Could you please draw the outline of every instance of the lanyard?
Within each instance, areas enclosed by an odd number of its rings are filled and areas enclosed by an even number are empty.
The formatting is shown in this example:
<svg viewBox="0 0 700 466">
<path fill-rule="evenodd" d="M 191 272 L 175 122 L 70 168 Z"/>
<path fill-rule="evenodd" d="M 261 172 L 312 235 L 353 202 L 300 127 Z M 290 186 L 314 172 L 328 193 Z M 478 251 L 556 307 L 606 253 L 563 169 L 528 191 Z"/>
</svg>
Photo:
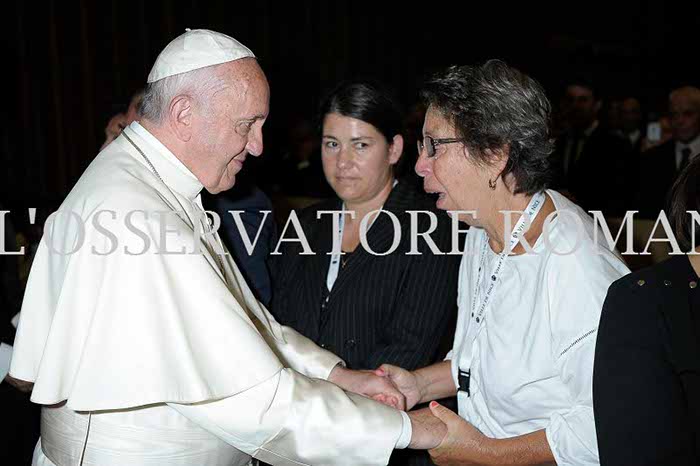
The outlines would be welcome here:
<svg viewBox="0 0 700 466">
<path fill-rule="evenodd" d="M 342 251 L 333 251 L 330 261 L 327 277 L 326 285 L 329 292 L 331 291 L 338 276 L 339 272 L 340 264 L 340 260 Z M 342 239 L 344 230 L 345 208 L 345 203 L 343 203 L 342 208 L 341 215 L 339 221 L 338 233 L 338 237 L 342 245 Z"/>
<path fill-rule="evenodd" d="M 332 289 L 337 279 L 339 273 L 342 251 L 333 251 L 333 254 L 331 255 L 326 284 L 329 294 Z M 338 237 L 342 245 L 342 241 L 344 230 L 345 208 L 345 204 L 343 201 L 341 214 L 338 227 Z M 379 215 L 379 212 L 369 225 L 368 230 L 369 230 Z M 392 189 L 398 184 L 398 180 L 393 181 Z M 383 210 L 383 204 L 379 210 Z M 325 298 L 328 300 L 329 296 Z"/>
<path fill-rule="evenodd" d="M 509 253 L 515 248 L 523 235 L 527 218 L 532 223 L 545 203 L 546 197 L 542 191 L 532 197 L 526 209 L 513 230 L 508 244 L 499 255 L 493 272 L 490 277 L 490 283 L 478 307 L 477 300 L 482 280 L 482 271 L 484 273 L 486 252 L 488 247 L 488 237 L 484 234 L 478 272 L 472 301 L 468 318 L 474 317 L 473 321 L 469 322 L 467 334 L 464 340 L 459 362 L 460 384 L 460 390 L 464 390 L 469 394 L 468 386 L 469 382 L 472 350 L 473 343 L 484 322 L 485 315 L 488 309 L 488 305 L 494 293 Z M 461 381 L 463 374 L 466 381 L 467 387 L 463 387 Z M 466 373 L 461 368 L 467 368 Z"/>
</svg>

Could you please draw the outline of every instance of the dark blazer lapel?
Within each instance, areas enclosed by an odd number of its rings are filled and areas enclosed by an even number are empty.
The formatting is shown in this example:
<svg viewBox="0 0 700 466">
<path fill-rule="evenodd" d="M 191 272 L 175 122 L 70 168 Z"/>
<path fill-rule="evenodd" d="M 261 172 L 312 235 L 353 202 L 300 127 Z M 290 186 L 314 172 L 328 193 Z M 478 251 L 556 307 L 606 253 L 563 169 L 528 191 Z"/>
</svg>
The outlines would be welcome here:
<svg viewBox="0 0 700 466">
<path fill-rule="evenodd" d="M 323 214 L 320 219 L 311 219 L 312 227 L 305 233 L 309 235 L 308 238 L 310 246 L 315 254 L 310 262 L 311 266 L 310 274 L 312 274 L 311 283 L 315 283 L 322 282 L 324 291 L 331 256 L 327 254 L 332 250 L 332 241 L 334 232 L 332 230 L 332 216 L 329 214 Z M 338 199 L 337 205 L 330 206 L 329 210 L 341 210 L 342 205 Z"/>
<path fill-rule="evenodd" d="M 310 256 L 295 256 L 302 252 L 302 245 L 295 245 L 293 253 L 295 265 L 286 271 L 285 286 L 295 291 L 290 291 L 286 294 L 298 297 L 310 305 L 304 311 L 305 315 L 299 318 L 303 322 L 307 337 L 314 339 L 318 338 L 319 323 L 322 317 L 321 312 L 321 305 L 327 293 L 326 288 L 326 279 L 330 256 L 326 254 L 331 250 L 332 236 L 332 218 L 330 214 L 322 215 L 319 220 L 316 215 L 318 210 L 340 210 L 341 202 L 338 200 L 325 202 L 308 208 L 300 219 L 303 232 L 314 255 Z"/>
<path fill-rule="evenodd" d="M 388 251 L 393 242 L 395 233 L 392 220 L 387 214 L 381 213 L 367 233 L 367 242 L 372 250 L 381 253 Z M 374 256 L 370 252 L 365 250 L 363 246 L 359 245 L 345 267 L 334 285 L 330 300 L 333 301 L 353 279 L 356 275 L 360 273 L 365 265 Z M 393 213 L 399 220 L 400 224 L 405 223 L 406 210 L 410 209 L 410 201 L 406 195 L 408 186 L 404 183 L 399 183 L 392 191 L 382 209 Z M 399 248 L 392 254 L 403 254 Z M 402 236 L 406 233 L 401 231 Z"/>
</svg>

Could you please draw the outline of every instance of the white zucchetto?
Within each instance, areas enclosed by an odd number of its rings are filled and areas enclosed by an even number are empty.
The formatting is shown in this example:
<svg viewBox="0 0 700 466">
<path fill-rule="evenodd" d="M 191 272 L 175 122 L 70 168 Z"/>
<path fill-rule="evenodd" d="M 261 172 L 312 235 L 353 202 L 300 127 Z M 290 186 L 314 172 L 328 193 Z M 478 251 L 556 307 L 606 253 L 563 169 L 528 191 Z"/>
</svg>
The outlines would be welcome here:
<svg viewBox="0 0 700 466">
<path fill-rule="evenodd" d="M 255 56 L 252 51 L 239 42 L 228 35 L 204 29 L 186 30 L 186 32 L 171 41 L 162 51 L 157 58 L 149 74 L 147 82 L 151 83 L 164 78 L 206 67 Z"/>
</svg>

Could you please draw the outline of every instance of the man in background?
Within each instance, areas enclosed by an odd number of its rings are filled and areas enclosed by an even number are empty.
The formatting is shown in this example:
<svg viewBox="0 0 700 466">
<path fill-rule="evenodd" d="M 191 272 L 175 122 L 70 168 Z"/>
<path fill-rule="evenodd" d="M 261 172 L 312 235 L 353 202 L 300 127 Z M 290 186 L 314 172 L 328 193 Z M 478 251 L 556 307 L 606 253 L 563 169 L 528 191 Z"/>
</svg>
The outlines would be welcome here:
<svg viewBox="0 0 700 466">
<path fill-rule="evenodd" d="M 608 215 L 617 215 L 624 210 L 629 193 L 625 173 L 629 166 L 629 151 L 625 142 L 602 125 L 597 117 L 602 105 L 602 99 L 591 80 L 587 79 L 572 80 L 566 87 L 562 103 L 562 113 L 565 129 L 558 141 L 553 157 L 553 162 L 558 171 L 554 186 L 570 197 L 585 210 L 601 210 Z"/>
<path fill-rule="evenodd" d="M 660 211 L 666 208 L 666 204 L 670 188 L 683 168 L 695 157 L 700 153 L 700 89 L 690 86 L 674 89 L 669 95 L 668 105 L 672 137 L 669 141 L 650 149 L 643 154 L 639 183 L 637 207 L 640 217 L 651 219 L 657 219 Z"/>
</svg>

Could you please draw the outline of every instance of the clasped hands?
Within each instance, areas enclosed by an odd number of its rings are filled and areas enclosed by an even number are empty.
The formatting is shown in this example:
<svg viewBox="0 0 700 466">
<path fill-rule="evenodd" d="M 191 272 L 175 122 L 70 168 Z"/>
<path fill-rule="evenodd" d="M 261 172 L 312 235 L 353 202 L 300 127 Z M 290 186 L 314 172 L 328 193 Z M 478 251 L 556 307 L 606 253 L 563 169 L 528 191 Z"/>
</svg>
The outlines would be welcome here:
<svg viewBox="0 0 700 466">
<path fill-rule="evenodd" d="M 423 399 L 423 383 L 415 373 L 390 365 L 383 365 L 374 371 L 352 371 L 342 368 L 337 374 L 335 383 L 346 389 L 366 396 L 398 409 L 407 410 L 412 424 L 412 437 L 409 448 L 429 450 L 433 462 L 439 465 L 464 464 L 483 464 L 479 459 L 490 440 L 470 424 L 453 412 L 433 400 L 428 408 L 410 411 L 417 403 L 428 401 Z M 461 454 L 466 452 L 471 452 L 466 458 Z"/>
</svg>

